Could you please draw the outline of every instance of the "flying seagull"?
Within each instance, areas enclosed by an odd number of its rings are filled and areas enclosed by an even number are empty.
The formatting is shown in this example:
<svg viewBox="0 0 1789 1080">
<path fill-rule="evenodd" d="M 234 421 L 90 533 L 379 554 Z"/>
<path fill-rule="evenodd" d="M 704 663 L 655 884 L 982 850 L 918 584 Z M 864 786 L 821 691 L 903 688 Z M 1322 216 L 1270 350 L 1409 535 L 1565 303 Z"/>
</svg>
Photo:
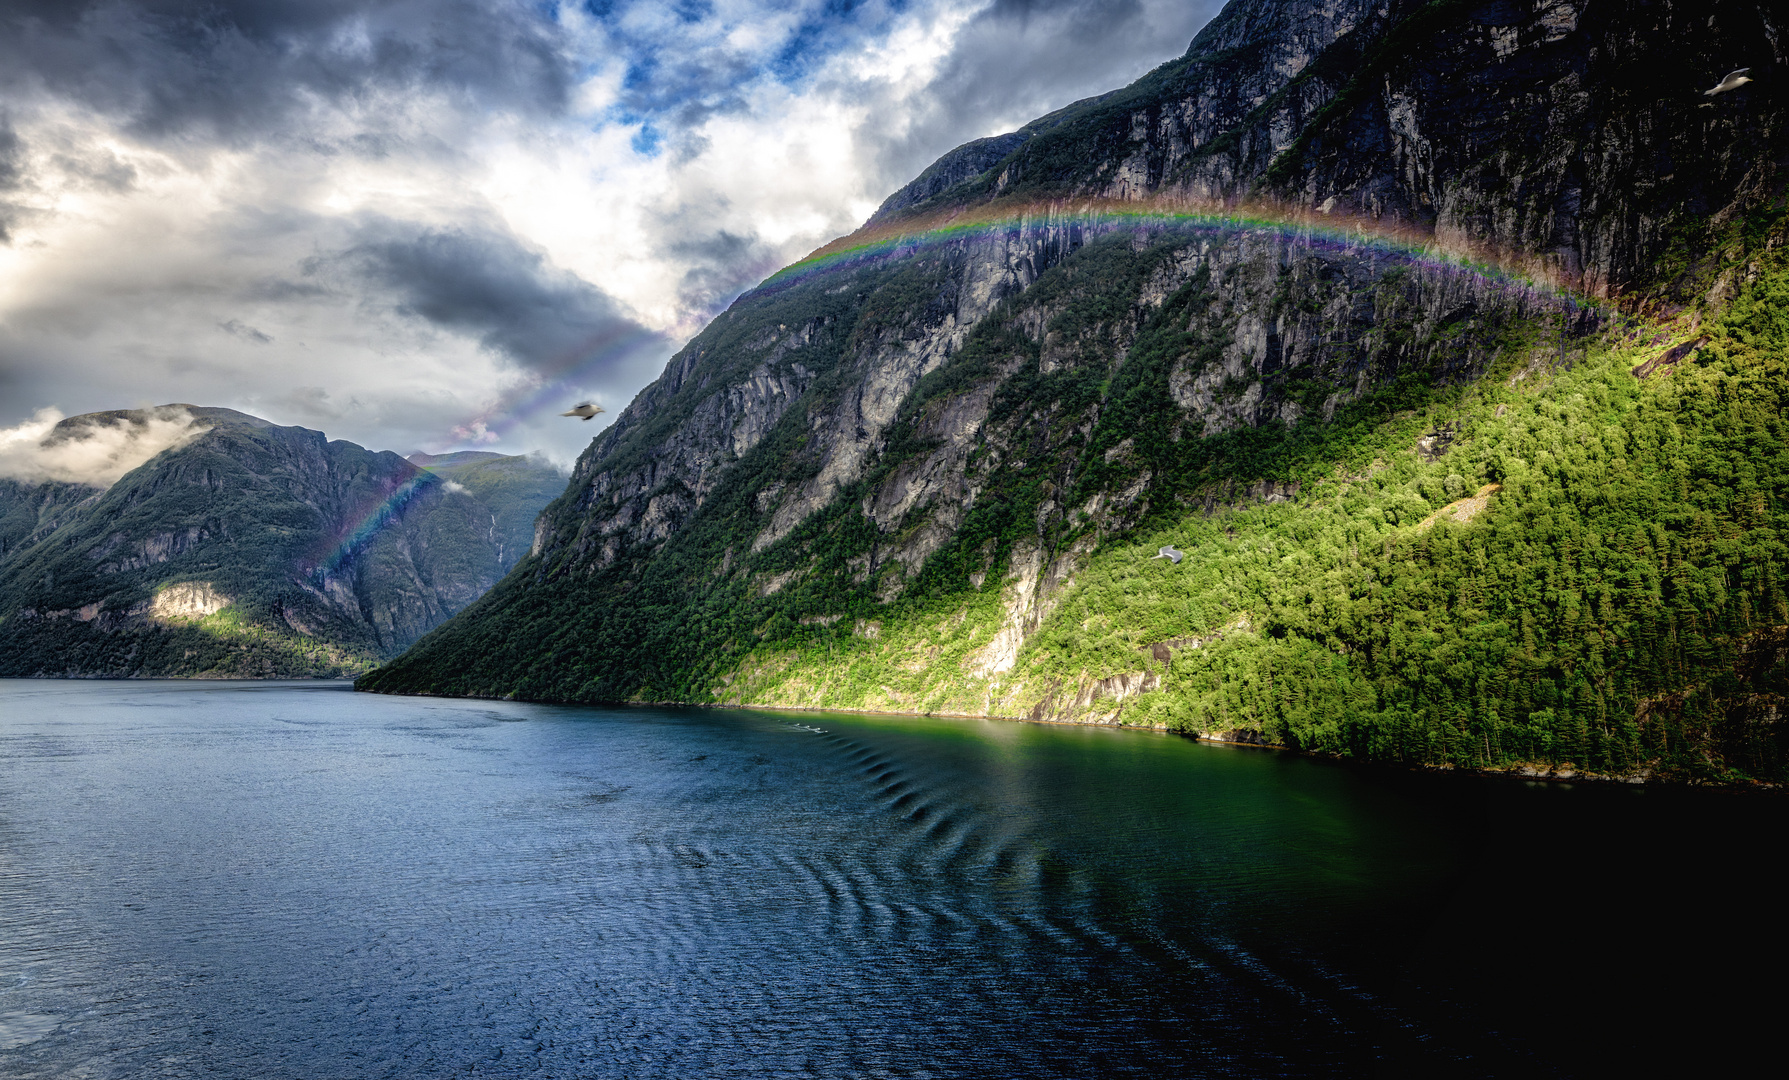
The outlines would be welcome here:
<svg viewBox="0 0 1789 1080">
<path fill-rule="evenodd" d="M 1749 76 L 1750 67 L 1735 70 L 1726 75 L 1722 81 L 1712 88 L 1704 92 L 1704 96 L 1711 97 L 1734 90 L 1745 84 L 1753 81 Z"/>
<path fill-rule="evenodd" d="M 593 419 L 596 415 L 606 412 L 602 407 L 589 402 L 579 404 L 569 411 L 559 414 L 563 416 L 577 417 L 587 421 Z"/>
<path fill-rule="evenodd" d="M 1177 565 L 1184 557 L 1184 553 L 1170 546 L 1165 546 L 1160 548 L 1157 555 L 1151 559 L 1167 559 L 1172 563 Z"/>
</svg>

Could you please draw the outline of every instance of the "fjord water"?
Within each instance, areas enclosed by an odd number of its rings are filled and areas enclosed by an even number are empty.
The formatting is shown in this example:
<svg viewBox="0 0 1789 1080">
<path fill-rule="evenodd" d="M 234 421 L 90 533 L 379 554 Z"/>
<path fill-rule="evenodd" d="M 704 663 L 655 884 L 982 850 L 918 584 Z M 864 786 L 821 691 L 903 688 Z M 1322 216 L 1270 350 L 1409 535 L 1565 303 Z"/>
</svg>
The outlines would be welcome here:
<svg viewBox="0 0 1789 1080">
<path fill-rule="evenodd" d="M 338 684 L 0 682 L 0 1074 L 8 1077 L 815 1076 L 1351 1075 L 1366 1072 L 1571 1072 L 1560 1031 L 1594 1054 L 1614 1053 L 1637 1033 L 1606 1022 L 1635 1009 L 1582 1004 L 1584 1020 L 1560 1023 L 1559 979 L 1602 994 L 1631 992 L 1583 971 L 1638 950 L 1679 956 L 1695 942 L 1669 911 L 1583 916 L 1600 897 L 1553 866 L 1517 861 L 1486 836 L 1514 828 L 1537 859 L 1645 818 L 1634 797 L 1578 816 L 1559 807 L 1576 793 L 1511 788 L 1474 808 L 1324 762 L 1137 732 L 946 719 L 700 710 L 581 708 L 359 695 Z M 1622 904 L 1680 903 L 1656 868 L 1620 884 Z M 1782 931 L 1754 931 L 1749 965 Z M 1623 939 L 1632 923 L 1661 932 L 1653 942 Z"/>
</svg>

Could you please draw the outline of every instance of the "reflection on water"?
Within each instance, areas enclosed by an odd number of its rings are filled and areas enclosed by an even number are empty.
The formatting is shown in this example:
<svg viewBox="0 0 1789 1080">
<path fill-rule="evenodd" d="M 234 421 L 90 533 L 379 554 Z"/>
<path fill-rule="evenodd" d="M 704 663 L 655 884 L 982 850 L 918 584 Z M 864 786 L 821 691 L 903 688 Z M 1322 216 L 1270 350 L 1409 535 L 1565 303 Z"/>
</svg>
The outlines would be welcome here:
<svg viewBox="0 0 1789 1080">
<path fill-rule="evenodd" d="M 605 710 L 363 696 L 333 685 L 0 682 L 0 1075 L 13 1076 L 1052 1076 L 1332 1074 L 1565 1070 L 1548 1018 L 1500 1008 L 1509 986 L 1485 975 L 1504 960 L 1504 876 L 1486 869 L 1505 855 L 1498 813 L 1530 830 L 1549 795 L 1517 792 L 1470 804 L 1320 762 L 1142 733 L 976 721 L 698 710 Z M 1553 959 L 1611 947 L 1582 940 L 1533 943 Z"/>
</svg>

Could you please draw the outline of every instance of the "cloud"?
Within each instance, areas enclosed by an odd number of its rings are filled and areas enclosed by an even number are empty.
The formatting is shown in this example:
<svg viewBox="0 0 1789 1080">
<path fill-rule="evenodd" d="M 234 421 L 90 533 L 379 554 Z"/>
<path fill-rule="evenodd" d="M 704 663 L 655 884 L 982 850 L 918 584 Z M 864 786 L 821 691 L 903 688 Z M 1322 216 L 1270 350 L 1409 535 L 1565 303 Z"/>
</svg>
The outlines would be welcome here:
<svg viewBox="0 0 1789 1080">
<path fill-rule="evenodd" d="M 580 277 L 550 264 L 542 253 L 499 230 L 470 226 L 445 229 L 416 228 L 413 224 L 380 219 L 363 226 L 360 241 L 337 258 L 350 265 L 363 281 L 389 294 L 399 312 L 476 338 L 483 346 L 530 370 L 557 374 L 620 341 L 639 337 L 646 331 L 610 297 Z"/>
<path fill-rule="evenodd" d="M 1223 0 L 1168 2 L 1161 0 L 994 0 L 955 30 L 947 53 L 940 59 L 924 89 L 912 96 L 905 124 L 892 128 L 870 150 L 889 192 L 915 176 L 946 150 L 974 138 L 1005 133 L 1077 100 L 1120 88 L 1159 64 L 1183 54 L 1199 29 L 1223 7 Z"/>
<path fill-rule="evenodd" d="M 6 195 L 19 187 L 23 176 L 24 146 L 5 113 L 0 111 L 0 245 L 11 241 L 11 221 L 16 209 Z"/>
<path fill-rule="evenodd" d="M 548 10 L 523 2 L 451 0 L 13 0 L 0 18 L 0 92 L 37 92 L 77 102 L 119 119 L 128 132 L 152 138 L 208 136 L 234 143 L 254 140 L 310 111 L 319 102 L 348 107 L 374 93 L 445 91 L 481 106 L 550 114 L 563 108 L 574 79 L 572 58 L 564 53 Z"/>
<path fill-rule="evenodd" d="M 56 408 L 42 408 L 30 419 L 14 427 L 0 429 L 0 476 L 29 483 L 55 481 L 106 487 L 166 449 L 182 445 L 207 430 L 190 412 L 177 406 L 80 417 L 69 423 Z"/>
<path fill-rule="evenodd" d="M 681 344 L 744 289 L 855 225 L 945 150 L 1127 82 L 1180 52 L 1216 5 L 1165 0 L 843 0 L 10 0 L 0 7 L 0 424 L 23 422 L 46 401 L 85 412 L 148 399 L 228 406 L 379 448 L 449 450 L 469 442 L 569 461 L 603 428 L 556 416 L 577 400 L 600 400 L 615 415 Z"/>
<path fill-rule="evenodd" d="M 0 190 L 7 190 L 18 186 L 22 173 L 23 146 L 9 119 L 4 113 L 0 113 Z"/>
<path fill-rule="evenodd" d="M 296 417 L 302 423 L 329 425 L 344 416 L 344 409 L 333 402 L 327 390 L 320 386 L 297 386 L 283 394 L 270 397 L 268 403 L 276 407 L 272 410 L 284 415 Z"/>
<path fill-rule="evenodd" d="M 218 327 L 227 333 L 242 339 L 260 344 L 271 344 L 274 340 L 271 336 L 256 328 L 248 325 L 235 318 L 217 323 Z"/>
</svg>

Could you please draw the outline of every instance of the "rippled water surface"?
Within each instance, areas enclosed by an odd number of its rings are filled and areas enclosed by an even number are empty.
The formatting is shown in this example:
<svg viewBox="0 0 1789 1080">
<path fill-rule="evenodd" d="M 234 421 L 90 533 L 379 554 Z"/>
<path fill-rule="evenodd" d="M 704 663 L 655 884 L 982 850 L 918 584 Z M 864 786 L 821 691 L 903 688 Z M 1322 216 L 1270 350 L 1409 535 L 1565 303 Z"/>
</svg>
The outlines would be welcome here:
<svg viewBox="0 0 1789 1080">
<path fill-rule="evenodd" d="M 1488 1007 L 1509 989 L 1478 977 L 1510 942 L 1480 899 L 1488 858 L 1482 807 L 1469 813 L 1327 763 L 1143 733 L 959 720 L 700 710 L 611 710 L 357 695 L 339 685 L 0 682 L 0 1076 L 305 1077 L 490 1075 L 700 1077 L 1272 1075 L 1559 1067 L 1542 1019 Z M 1567 912 L 1552 923 L 1516 911 L 1517 935 L 1552 964 L 1610 943 L 1531 939 L 1584 920 Z M 1505 889 L 1524 909 L 1560 903 L 1555 887 Z M 1500 882 L 1551 872 L 1515 866 Z"/>
</svg>

